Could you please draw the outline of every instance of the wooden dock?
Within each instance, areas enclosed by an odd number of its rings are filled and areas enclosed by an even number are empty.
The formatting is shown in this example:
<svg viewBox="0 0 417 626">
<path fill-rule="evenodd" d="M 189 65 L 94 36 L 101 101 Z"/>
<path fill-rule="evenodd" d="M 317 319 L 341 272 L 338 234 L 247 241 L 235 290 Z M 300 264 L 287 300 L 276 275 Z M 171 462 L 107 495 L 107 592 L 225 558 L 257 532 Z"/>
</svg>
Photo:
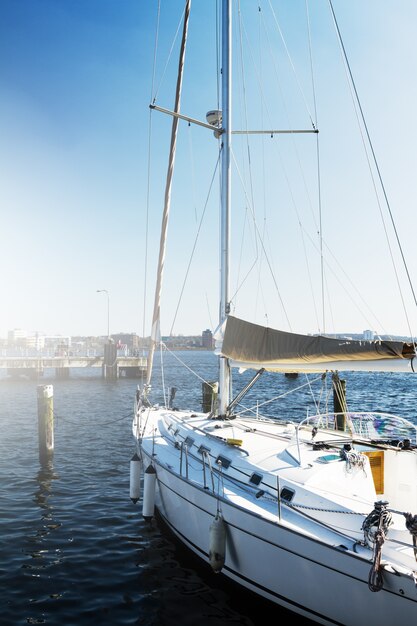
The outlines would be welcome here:
<svg viewBox="0 0 417 626">
<path fill-rule="evenodd" d="M 48 357 L 44 356 L 28 357 L 0 357 L 0 370 L 7 370 L 7 375 L 15 377 L 24 375 L 33 378 L 42 377 L 46 369 L 54 369 L 57 378 L 68 378 L 70 374 L 70 369 L 81 369 L 100 368 L 102 376 L 107 379 L 112 379 L 121 377 L 132 378 L 139 378 L 146 369 L 147 363 L 146 357 L 115 356 L 105 354 L 105 356 L 60 356 Z M 109 357 L 113 357 L 110 363 Z"/>
</svg>

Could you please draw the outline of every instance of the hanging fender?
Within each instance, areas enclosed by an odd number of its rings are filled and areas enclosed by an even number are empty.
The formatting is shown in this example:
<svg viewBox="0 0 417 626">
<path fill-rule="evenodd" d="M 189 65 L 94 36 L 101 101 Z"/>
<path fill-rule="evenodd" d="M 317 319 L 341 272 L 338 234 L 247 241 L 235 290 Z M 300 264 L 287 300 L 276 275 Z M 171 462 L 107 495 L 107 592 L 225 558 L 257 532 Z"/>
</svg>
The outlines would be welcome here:
<svg viewBox="0 0 417 626">
<path fill-rule="evenodd" d="M 209 533 L 209 558 L 211 567 L 215 573 L 219 573 L 222 569 L 225 562 L 226 548 L 226 524 L 221 514 L 217 513 L 210 526 Z"/>
<path fill-rule="evenodd" d="M 136 504 L 140 497 L 140 483 L 142 468 L 142 462 L 140 458 L 136 452 L 132 457 L 130 461 L 130 497 L 133 503 Z"/>
<path fill-rule="evenodd" d="M 144 485 L 143 502 L 142 515 L 146 521 L 150 521 L 154 515 L 155 494 L 156 484 L 156 473 L 155 468 L 150 464 L 145 471 L 144 478 Z"/>
</svg>

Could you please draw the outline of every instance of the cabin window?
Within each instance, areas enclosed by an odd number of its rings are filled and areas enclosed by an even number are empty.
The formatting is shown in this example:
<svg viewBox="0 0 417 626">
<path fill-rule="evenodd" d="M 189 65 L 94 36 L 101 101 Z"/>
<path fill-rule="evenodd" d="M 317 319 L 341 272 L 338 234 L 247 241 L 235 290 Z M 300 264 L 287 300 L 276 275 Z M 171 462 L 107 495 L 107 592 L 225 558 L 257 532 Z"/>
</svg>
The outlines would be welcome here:
<svg viewBox="0 0 417 626">
<path fill-rule="evenodd" d="M 254 472 L 248 481 L 255 485 L 259 485 L 262 479 L 262 475 L 255 473 Z"/>
<path fill-rule="evenodd" d="M 295 491 L 287 487 L 283 487 L 280 492 L 280 497 L 281 499 L 286 501 L 287 502 L 291 502 L 295 494 Z"/>
<path fill-rule="evenodd" d="M 231 464 L 231 460 L 230 460 L 225 457 L 221 455 L 219 455 L 216 460 L 217 465 L 218 464 L 222 463 L 221 464 L 224 469 L 228 469 Z"/>
<path fill-rule="evenodd" d="M 189 448 L 191 448 L 194 443 L 194 439 L 191 437 L 186 437 L 185 442 L 184 440 L 184 445 L 185 445 Z"/>
<path fill-rule="evenodd" d="M 207 447 L 203 445 L 200 445 L 199 450 L 198 448 L 198 453 L 201 454 L 207 453 L 207 455 L 210 451 L 210 448 Z"/>
</svg>

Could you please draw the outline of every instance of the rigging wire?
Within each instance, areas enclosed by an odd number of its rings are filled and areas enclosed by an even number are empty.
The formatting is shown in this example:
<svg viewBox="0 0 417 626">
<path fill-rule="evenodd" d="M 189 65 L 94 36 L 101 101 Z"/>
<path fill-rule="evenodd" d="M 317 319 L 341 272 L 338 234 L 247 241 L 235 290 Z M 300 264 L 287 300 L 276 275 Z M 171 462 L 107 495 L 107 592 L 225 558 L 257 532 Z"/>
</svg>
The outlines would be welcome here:
<svg viewBox="0 0 417 626">
<path fill-rule="evenodd" d="M 302 384 L 274 397 L 267 400 L 261 403 L 257 402 L 257 404 L 250 407 L 245 407 L 240 404 L 243 410 L 239 410 L 241 415 L 246 412 L 251 412 L 256 414 L 259 407 L 261 407 L 283 398 L 305 387 L 309 387 L 311 392 L 311 384 L 316 382 L 322 379 L 322 375 L 311 380 L 307 378 L 307 382 Z"/>
<path fill-rule="evenodd" d="M 152 102 L 153 104 L 157 101 L 157 96 L 162 84 L 170 62 L 175 46 L 177 40 L 180 32 L 181 26 L 184 20 L 186 5 L 184 8 L 180 16 L 177 27 L 166 61 L 158 86 L 155 91 L 154 97 L 153 97 Z M 160 6 L 160 0 L 158 0 L 158 6 Z M 158 13 L 159 16 L 159 10 Z"/>
<path fill-rule="evenodd" d="M 199 221 L 195 238 L 185 274 L 171 325 L 170 334 L 172 335 L 179 309 L 181 303 L 192 262 L 196 248 L 211 192 L 213 184 L 220 161 L 220 147 L 218 157 L 210 184 L 207 196 L 201 216 Z M 219 14 L 220 10 L 220 6 L 218 2 L 216 2 L 216 72 L 217 78 L 216 82 L 217 86 L 217 107 L 219 110 L 220 94 L 220 76 L 221 72 L 220 65 L 220 36 L 219 38 L 220 23 Z M 191 133 L 189 133 L 189 140 L 192 166 L 193 186 L 194 189 L 194 159 L 192 149 Z M 194 202 L 195 217 L 197 221 L 196 203 Z M 213 329 L 210 312 L 208 312 L 211 326 Z M 190 121 L 187 126 L 191 128 Z M 219 147 L 220 145 L 220 136 L 219 138 Z M 207 293 L 206 295 L 206 302 L 207 300 Z"/>
<path fill-rule="evenodd" d="M 216 163 L 210 184 L 208 192 L 197 230 L 192 249 L 187 267 L 181 289 L 180 294 L 175 311 L 173 319 L 171 326 L 170 334 L 172 335 L 174 326 L 182 299 L 182 298 L 192 262 L 194 255 L 201 230 L 211 192 L 216 175 L 220 160 L 220 153 L 216 162 Z"/>
<path fill-rule="evenodd" d="M 246 191 L 239 168 L 232 150 L 232 157 L 234 161 L 236 168 L 242 183 L 243 190 L 245 195 L 248 200 L 249 207 L 251 211 L 253 218 L 254 223 L 254 227 L 260 241 L 262 250 L 263 250 L 268 267 L 270 271 L 273 282 L 279 298 L 284 313 L 288 324 L 289 328 L 291 328 L 291 324 L 287 313 L 285 307 L 276 279 L 275 274 L 268 256 L 266 252 L 265 245 L 261 238 L 256 219 L 253 212 L 253 208 L 250 204 Z M 243 286 L 243 282 L 239 288 Z M 249 273 L 246 275 L 249 276 Z"/>
<path fill-rule="evenodd" d="M 180 359 L 174 351 L 171 351 L 165 343 L 161 342 L 161 354 L 164 349 L 167 352 L 174 358 L 191 373 L 197 378 L 201 381 L 211 386 L 212 386 L 212 383 L 206 380 L 202 377 L 194 370 L 190 367 L 181 359 Z"/>
<path fill-rule="evenodd" d="M 300 231 L 301 239 L 304 255 L 304 259 L 307 270 L 308 280 L 318 329 L 320 327 L 319 318 L 310 267 L 309 257 L 307 253 L 301 221 L 295 200 L 282 158 L 281 154 L 279 154 L 283 170 L 285 174 L 287 184 L 290 194 Z M 291 139 L 307 198 L 315 227 L 317 232 L 321 233 L 321 226 L 317 225 L 315 214 L 313 210 L 311 198 L 302 163 L 294 136 L 292 134 Z M 282 87 L 279 78 L 279 72 L 276 65 L 275 56 L 272 51 L 272 47 L 267 28 L 263 20 L 264 31 L 270 53 L 272 66 L 274 70 L 276 82 L 280 91 L 287 120 L 288 128 L 292 127 Z M 288 57 L 289 52 L 283 36 L 282 30 L 277 23 L 281 39 L 283 41 Z M 311 60 L 311 43 L 310 46 L 310 57 L 311 77 L 313 85 L 313 94 L 314 92 L 314 78 Z M 310 34 L 309 21 L 307 18 L 307 28 L 310 40 Z M 317 121 L 312 121 L 313 128 L 317 128 Z M 291 68 L 295 74 L 295 68 L 291 61 Z M 311 115 L 307 107 L 307 112 L 311 120 Z M 300 84 L 296 75 L 297 84 Z M 276 23 L 278 21 L 274 15 Z M 316 105 L 314 95 L 314 104 Z M 317 111 L 315 114 L 317 119 Z M 306 97 L 303 97 L 304 102 Z M 318 142 L 318 132 L 317 137 Z"/>
<path fill-rule="evenodd" d="M 292 127 L 289 118 L 288 111 L 285 105 L 285 99 L 280 85 L 279 76 L 276 66 L 274 56 L 271 51 L 272 48 L 261 7 L 257 6 L 260 17 L 259 23 L 263 25 L 265 36 L 268 43 L 277 83 L 279 86 L 289 127 Z M 304 257 L 307 267 L 309 281 L 317 322 L 317 326 L 319 326 L 317 308 L 312 284 L 311 273 L 303 236 L 303 229 L 300 228 L 301 237 L 304 251 Z M 267 234 L 261 234 L 260 228 L 254 227 L 258 234 L 257 238 L 262 242 L 262 254 L 260 255 L 260 261 L 256 258 L 252 265 L 259 263 L 259 270 L 263 258 L 267 256 L 264 240 L 268 237 L 268 233 L 266 229 L 266 221 L 264 221 L 264 225 L 262 232 Z M 306 180 L 294 137 L 292 136 L 293 145 L 308 199 L 314 222 L 316 223 Z M 287 185 L 298 221 L 299 227 L 301 226 L 301 221 L 299 216 L 291 186 L 282 157 L 278 149 L 283 173 L 286 179 Z M 257 65 L 252 54 L 251 56 L 257 79 L 258 85 L 261 95 L 261 101 L 266 109 L 268 118 L 271 118 L 263 93 L 261 82 Z M 274 15 L 274 21 L 278 29 L 286 51 L 287 56 L 289 56 L 289 51 L 282 32 L 275 14 Z M 249 39 L 242 20 L 239 21 L 240 27 L 244 33 L 249 52 L 251 49 Z M 252 219 L 256 223 L 254 203 L 250 204 L 252 215 Z M 235 296 L 252 270 L 252 266 L 246 276 L 240 285 L 235 291 Z M 311 121 L 314 130 L 315 126 L 307 106 L 307 113 Z M 300 82 L 296 76 L 297 85 L 302 93 Z M 294 63 L 290 60 L 292 71 L 295 73 Z M 261 286 L 258 275 L 258 290 Z M 247 192 L 247 195 L 253 196 L 252 192 Z M 288 321 L 288 315 L 286 315 L 288 326 L 291 327 Z M 306 98 L 302 92 L 304 104 Z M 284 310 L 284 306 L 281 297 L 281 305 Z M 250 152 L 249 155 L 249 167 L 251 167 L 250 162 Z M 316 230 L 320 230 L 316 225 Z M 271 268 L 271 263 L 267 261 Z M 261 107 L 261 112 L 263 111 L 263 107 Z M 241 178 L 244 179 L 241 173 Z M 265 214 L 264 219 L 266 220 Z"/>
<path fill-rule="evenodd" d="M 323 247 L 323 236 L 322 213 L 321 190 L 320 156 L 320 148 L 319 133 L 317 133 L 316 138 L 317 177 L 318 208 L 319 216 L 319 228 L 318 232 L 320 245 L 320 257 L 321 279 L 321 297 L 322 319 L 322 333 L 326 332 L 325 302 L 324 295 L 324 270 Z M 314 67 L 312 45 L 310 20 L 309 5 L 308 0 L 305 0 L 309 51 L 311 84 L 314 110 L 314 122 L 317 129 L 319 128 L 318 121 L 317 103 L 314 76 L 315 76 Z M 314 300 L 314 307 L 315 305 L 315 298 Z"/>
<path fill-rule="evenodd" d="M 328 0 L 339 43 L 350 81 L 349 83 L 353 90 L 355 98 L 367 139 L 382 191 L 391 221 L 394 232 L 409 284 L 415 304 L 417 305 L 417 300 L 401 244 L 391 208 L 374 149 L 357 90 L 339 27 L 333 6 L 332 0 Z M 378 199 L 378 204 L 390 252 L 399 291 L 404 310 L 405 315 L 411 337 L 413 337 L 401 287 L 388 236 L 380 205 Z M 371 170 L 372 179 L 374 179 Z M 367 151 L 365 147 L 366 155 Z"/>
<path fill-rule="evenodd" d="M 248 120 L 247 97 L 245 74 L 244 68 L 245 64 L 243 51 L 242 38 L 243 25 L 242 21 L 241 4 L 239 0 L 238 5 L 238 18 L 237 22 L 239 39 L 239 47 L 240 71 L 238 75 L 241 82 L 241 87 L 238 93 L 242 93 L 242 99 L 239 100 L 243 110 L 242 114 L 244 130 L 248 131 Z M 246 131 L 245 137 L 246 153 L 246 159 L 243 155 L 242 161 L 245 165 L 247 161 L 250 195 L 253 208 L 254 206 L 253 180 L 252 175 L 251 157 L 249 137 Z M 236 274 L 236 282 L 235 295 L 239 289 L 240 276 L 242 264 L 247 218 L 247 208 L 246 206 L 241 237 L 241 241 L 239 261 Z M 259 255 L 257 237 L 254 238 L 255 254 L 255 258 L 251 265 L 251 269 L 257 264 Z"/>
<path fill-rule="evenodd" d="M 290 64 L 293 70 L 294 76 L 296 80 L 299 89 L 310 119 L 311 125 L 316 129 L 315 124 L 308 105 L 304 92 L 302 88 L 297 74 L 290 54 L 284 37 L 278 21 L 274 10 L 271 4 L 271 0 L 268 0 L 269 6 L 282 41 L 285 50 Z"/>
<path fill-rule="evenodd" d="M 307 28 L 309 44 L 310 64 L 310 72 L 313 88 L 313 97 L 315 113 L 315 119 L 313 119 L 306 102 L 306 98 L 302 89 L 281 28 L 276 15 L 273 11 L 274 21 L 278 30 L 298 86 L 300 90 L 313 128 L 317 130 L 317 115 L 314 82 L 314 76 L 312 63 L 310 26 L 308 14 L 307 8 Z M 307 252 L 301 220 L 289 180 L 288 176 L 286 175 L 287 184 L 291 194 L 291 198 L 296 215 L 300 231 L 305 263 L 307 270 L 308 280 L 318 329 L 320 327 L 316 301 L 313 285 L 309 259 Z M 291 139 L 293 146 L 308 202 L 312 216 L 317 231 L 321 234 L 321 225 L 317 225 L 315 214 L 313 210 L 311 198 L 300 156 L 294 136 L 292 134 Z M 274 55 L 266 26 L 264 23 L 264 30 L 269 47 L 272 65 L 274 69 L 276 81 L 280 90 L 287 119 L 288 125 L 291 128 L 290 118 L 286 104 L 284 94 L 279 79 L 279 72 L 277 68 Z M 319 171 L 319 165 L 317 162 L 318 170 L 317 176 L 320 176 Z M 318 146 L 318 132 L 316 139 Z M 319 208 L 322 203 L 319 202 Z M 281 164 L 282 158 L 280 154 Z"/>
</svg>

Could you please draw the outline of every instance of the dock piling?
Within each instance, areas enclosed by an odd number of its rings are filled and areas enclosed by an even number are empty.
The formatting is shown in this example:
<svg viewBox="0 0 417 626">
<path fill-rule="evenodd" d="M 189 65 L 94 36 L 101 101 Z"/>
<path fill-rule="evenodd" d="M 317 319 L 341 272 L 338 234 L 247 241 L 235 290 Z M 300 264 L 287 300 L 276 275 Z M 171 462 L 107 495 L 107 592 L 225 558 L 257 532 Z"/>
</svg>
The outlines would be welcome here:
<svg viewBox="0 0 417 626">
<path fill-rule="evenodd" d="M 53 454 L 54 446 L 54 424 L 53 401 L 53 385 L 39 385 L 37 389 L 38 415 L 39 456 L 40 463 L 44 465 Z"/>
</svg>

